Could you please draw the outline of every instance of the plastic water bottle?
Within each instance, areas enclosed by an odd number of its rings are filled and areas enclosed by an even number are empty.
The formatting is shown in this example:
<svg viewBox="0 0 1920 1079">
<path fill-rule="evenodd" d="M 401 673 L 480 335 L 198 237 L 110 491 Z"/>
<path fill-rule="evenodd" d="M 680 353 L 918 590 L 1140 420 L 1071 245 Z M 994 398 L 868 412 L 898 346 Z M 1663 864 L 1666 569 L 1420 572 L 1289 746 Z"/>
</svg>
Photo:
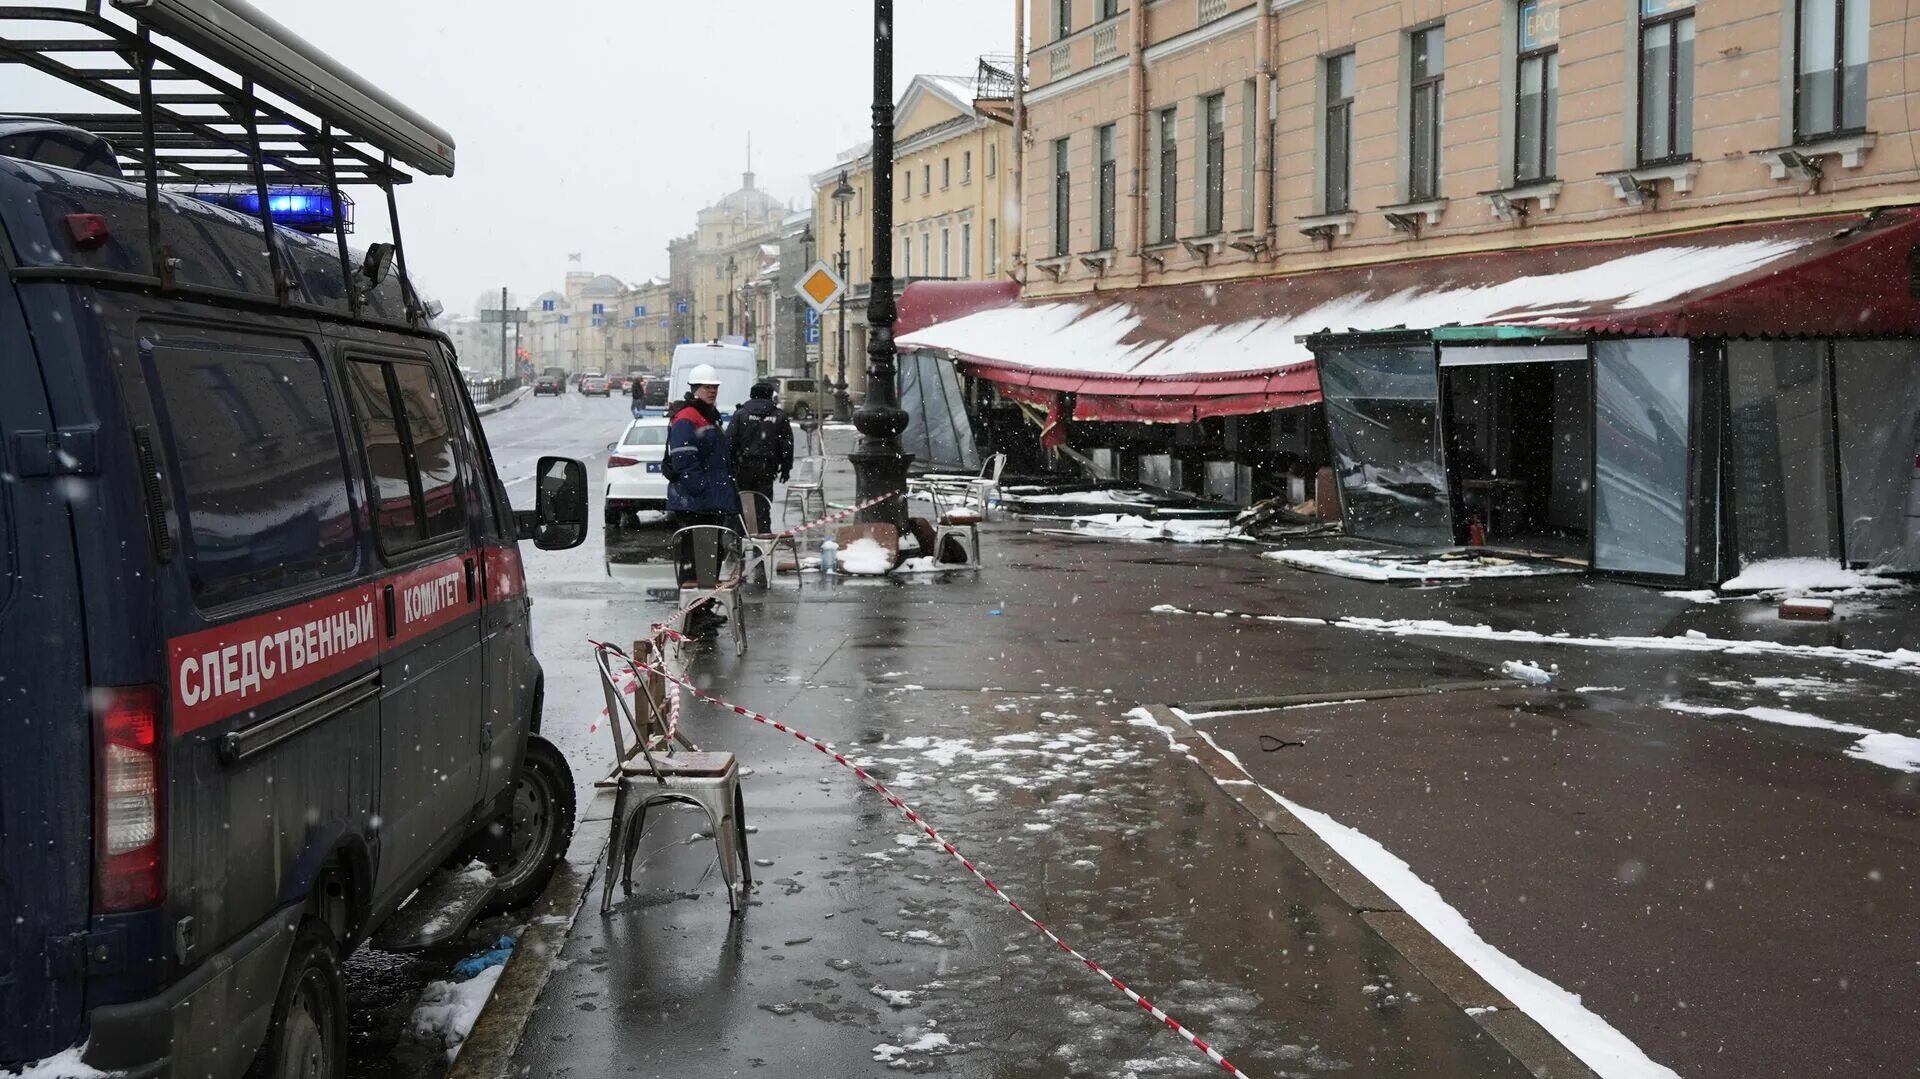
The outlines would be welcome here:
<svg viewBox="0 0 1920 1079">
<path fill-rule="evenodd" d="M 824 575 L 834 575 L 837 571 L 837 545 L 833 538 L 829 537 L 822 540 L 819 557 L 820 571 Z"/>
</svg>

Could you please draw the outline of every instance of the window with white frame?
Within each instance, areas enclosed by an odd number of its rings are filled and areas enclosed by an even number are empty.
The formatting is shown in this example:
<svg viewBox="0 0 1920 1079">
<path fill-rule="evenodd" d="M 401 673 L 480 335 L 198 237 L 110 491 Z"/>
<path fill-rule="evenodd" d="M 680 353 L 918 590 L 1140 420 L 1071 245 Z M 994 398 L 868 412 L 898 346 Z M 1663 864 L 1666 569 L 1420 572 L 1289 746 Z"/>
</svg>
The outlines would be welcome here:
<svg viewBox="0 0 1920 1079">
<path fill-rule="evenodd" d="M 940 230 L 940 277 L 949 278 L 953 276 L 951 261 L 952 254 L 951 245 L 951 231 L 949 227 L 943 226 Z"/>
<path fill-rule="evenodd" d="M 1355 69 L 1354 53 L 1350 51 L 1325 59 L 1325 124 L 1323 158 L 1323 210 L 1328 213 L 1344 212 L 1350 208 L 1351 188 L 1352 116 Z"/>
<path fill-rule="evenodd" d="M 963 152 L 962 163 L 962 176 L 961 181 L 963 185 L 970 184 L 972 180 L 972 154 L 970 149 Z"/>
<path fill-rule="evenodd" d="M 1056 139 L 1053 145 L 1054 170 L 1053 187 L 1053 251 L 1055 256 L 1066 256 L 1070 249 L 1070 200 L 1071 196 L 1070 145 L 1069 138 Z"/>
<path fill-rule="evenodd" d="M 1694 20 L 1692 0 L 1640 0 L 1638 158 L 1642 165 L 1684 160 L 1692 156 Z"/>
<path fill-rule="evenodd" d="M 1178 152 L 1177 131 L 1177 108 L 1169 107 L 1158 112 L 1159 152 L 1157 176 L 1159 191 L 1158 222 L 1158 242 L 1171 243 L 1177 239 Z"/>
<path fill-rule="evenodd" d="M 1115 245 L 1115 224 L 1117 193 L 1117 164 L 1115 148 L 1116 124 L 1107 124 L 1096 129 L 1096 144 L 1098 168 L 1097 209 L 1098 234 L 1096 250 L 1111 250 Z"/>
<path fill-rule="evenodd" d="M 1414 203 L 1439 198 L 1439 187 L 1444 59 L 1444 26 L 1434 26 L 1413 32 L 1410 36 L 1409 77 L 1407 198 Z"/>
<path fill-rule="evenodd" d="M 1202 115 L 1204 128 L 1203 205 L 1201 232 L 1204 236 L 1222 232 L 1224 209 L 1225 149 L 1225 93 L 1217 93 L 1205 97 L 1202 102 Z"/>
<path fill-rule="evenodd" d="M 959 255 L 959 276 L 963 279 L 971 279 L 972 224 L 964 221 L 961 225 L 961 237 Z"/>
</svg>

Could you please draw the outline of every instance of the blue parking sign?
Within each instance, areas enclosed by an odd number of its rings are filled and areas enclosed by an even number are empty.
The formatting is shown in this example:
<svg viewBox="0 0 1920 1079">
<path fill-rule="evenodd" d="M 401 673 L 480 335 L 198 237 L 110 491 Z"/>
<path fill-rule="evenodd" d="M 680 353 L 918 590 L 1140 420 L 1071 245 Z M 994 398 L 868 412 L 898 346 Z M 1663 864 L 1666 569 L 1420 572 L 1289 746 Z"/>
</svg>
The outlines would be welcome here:
<svg viewBox="0 0 1920 1079">
<path fill-rule="evenodd" d="M 647 308 L 643 305 L 636 305 L 634 308 L 633 313 L 635 317 L 644 317 L 647 313 Z"/>
<path fill-rule="evenodd" d="M 675 308 L 675 313 L 682 315 L 688 314 L 690 309 L 688 302 L 683 300 L 676 303 Z"/>
<path fill-rule="evenodd" d="M 659 321 L 659 328 L 665 330 L 670 329 L 671 323 L 669 318 L 661 318 Z"/>
</svg>

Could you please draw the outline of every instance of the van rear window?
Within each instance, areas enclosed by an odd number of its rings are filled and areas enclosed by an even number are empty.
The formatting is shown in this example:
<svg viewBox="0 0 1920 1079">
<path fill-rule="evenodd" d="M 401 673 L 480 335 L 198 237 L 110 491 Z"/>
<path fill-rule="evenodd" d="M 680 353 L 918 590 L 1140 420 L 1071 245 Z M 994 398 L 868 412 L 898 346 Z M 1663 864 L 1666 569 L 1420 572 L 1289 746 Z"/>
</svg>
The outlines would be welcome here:
<svg viewBox="0 0 1920 1079">
<path fill-rule="evenodd" d="M 282 590 L 348 571 L 354 562 L 354 530 L 341 445 L 321 366 L 304 345 L 282 339 L 148 325 L 141 328 L 141 341 L 162 414 L 196 602 L 211 606 Z"/>
<path fill-rule="evenodd" d="M 375 490 L 375 522 L 383 550 L 393 552 L 462 531 L 466 518 L 458 479 L 459 467 L 439 379 L 426 363 L 355 359 L 347 364 L 351 405 L 360 422 L 363 443 Z"/>
</svg>

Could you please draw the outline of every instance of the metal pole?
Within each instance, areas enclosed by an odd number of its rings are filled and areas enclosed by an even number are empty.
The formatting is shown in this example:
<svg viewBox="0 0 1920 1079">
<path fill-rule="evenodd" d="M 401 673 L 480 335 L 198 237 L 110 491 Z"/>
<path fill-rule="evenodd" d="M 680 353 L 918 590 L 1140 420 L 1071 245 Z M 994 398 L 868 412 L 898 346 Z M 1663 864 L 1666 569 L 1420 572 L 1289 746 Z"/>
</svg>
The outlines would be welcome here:
<svg viewBox="0 0 1920 1079">
<path fill-rule="evenodd" d="M 384 192 L 388 210 L 391 235 L 395 251 L 395 261 L 408 322 L 412 324 L 425 316 L 425 307 L 413 289 L 407 269 L 406 253 L 399 218 L 393 178 L 391 174 L 383 176 L 381 186 Z M 384 159 L 385 167 L 391 172 L 391 157 Z"/>
<path fill-rule="evenodd" d="M 155 59 L 149 28 L 143 24 L 140 29 L 137 61 L 143 149 L 145 156 L 145 180 L 146 209 L 152 270 L 162 288 L 170 288 L 172 283 L 172 268 L 163 240 L 158 172 L 160 167 L 155 126 L 153 79 Z"/>
<path fill-rule="evenodd" d="M 332 221 L 338 259 L 351 314 L 357 318 L 361 312 L 361 297 L 350 260 L 346 237 L 341 191 L 337 177 L 330 122 L 323 121 L 320 132 L 322 157 L 325 177 L 331 201 Z"/>
<path fill-rule="evenodd" d="M 870 281 L 867 394 L 852 418 L 861 436 L 849 458 L 855 473 L 857 502 L 897 492 L 901 494 L 860 512 L 857 520 L 890 523 L 904 529 L 906 522 L 905 486 L 910 458 L 902 452 L 898 437 L 908 424 L 908 415 L 898 407 L 895 380 L 896 349 L 892 332 L 897 316 L 891 258 L 892 174 L 894 159 L 892 82 L 894 21 L 892 0 L 874 0 L 874 60 L 872 116 L 872 169 L 873 173 L 872 266 Z"/>
<path fill-rule="evenodd" d="M 508 289 L 503 286 L 501 292 L 500 314 L 501 324 L 501 378 L 508 378 L 508 332 L 507 325 Z"/>
<path fill-rule="evenodd" d="M 249 78 L 241 80 L 242 96 L 245 100 L 246 117 L 245 122 L 249 146 L 251 168 L 258 202 L 258 217 L 261 223 L 269 270 L 277 302 L 286 303 L 290 293 L 290 276 L 281 272 L 279 246 L 273 227 L 268 183 L 266 179 L 257 121 L 257 107 L 253 81 Z"/>
<path fill-rule="evenodd" d="M 850 416 L 851 411 L 846 374 L 847 343 L 846 332 L 846 293 L 850 291 L 848 255 L 846 245 L 846 218 L 847 202 L 841 201 L 839 205 L 839 243 L 837 266 L 843 285 L 842 291 L 838 301 L 838 324 L 837 339 L 838 361 L 838 380 L 835 389 L 835 420 L 845 422 Z"/>
</svg>

